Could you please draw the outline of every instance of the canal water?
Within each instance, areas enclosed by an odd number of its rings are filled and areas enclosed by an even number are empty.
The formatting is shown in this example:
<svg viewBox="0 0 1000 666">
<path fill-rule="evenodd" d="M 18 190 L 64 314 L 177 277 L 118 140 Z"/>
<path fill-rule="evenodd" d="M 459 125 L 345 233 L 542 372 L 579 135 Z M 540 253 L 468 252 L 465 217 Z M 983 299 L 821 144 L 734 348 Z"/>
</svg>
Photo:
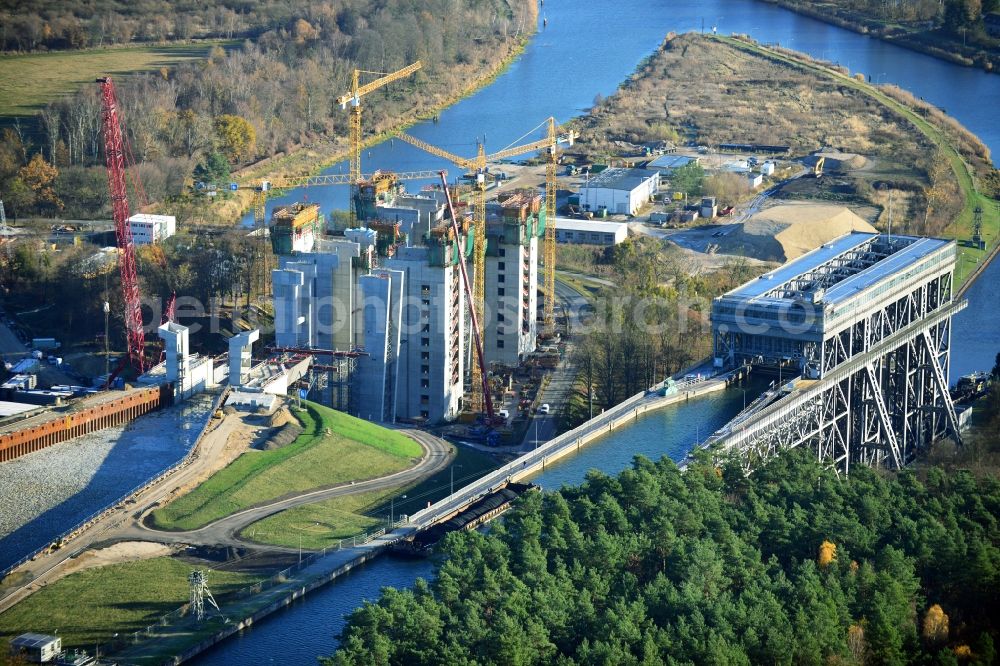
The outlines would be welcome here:
<svg viewBox="0 0 1000 666">
<path fill-rule="evenodd" d="M 1000 146 L 1000 127 L 994 121 L 995 108 L 1000 107 L 1000 76 L 957 66 L 807 18 L 755 0 L 590 1 L 548 0 L 541 10 L 549 25 L 534 37 L 523 56 L 491 85 L 441 113 L 438 122 L 426 122 L 408 130 L 411 134 L 460 155 L 474 155 L 477 140 L 484 140 L 489 153 L 542 135 L 528 132 L 552 115 L 562 122 L 590 108 L 596 95 L 608 96 L 668 33 L 717 28 L 721 33 L 747 33 L 762 43 L 778 43 L 871 75 L 874 80 L 894 83 L 946 109 L 994 149 Z M 244 663 L 314 664 L 316 655 L 332 653 L 347 613 L 365 601 L 376 599 L 382 586 L 410 587 L 417 578 L 432 575 L 430 563 L 381 558 L 203 654 L 194 663 L 206 665 Z M 691 446 L 731 418 L 743 406 L 743 391 L 734 389 L 646 415 L 635 424 L 594 443 L 538 476 L 536 482 L 549 489 L 581 481 L 592 467 L 613 475 L 628 465 L 634 455 L 682 457 Z M 1000 344 L 1000 264 L 996 261 L 967 293 L 971 306 L 955 319 L 952 378 L 975 369 L 990 369 Z M 457 168 L 399 141 L 388 141 L 362 154 L 363 172 L 378 168 L 400 171 L 445 168 L 454 176 Z M 302 199 L 320 203 L 324 210 L 348 207 L 345 188 L 312 188 L 292 191 L 269 202 L 269 208 Z M 346 162 L 332 166 L 327 173 L 347 173 Z M 977 103 L 962 103 L 973 92 Z"/>
</svg>

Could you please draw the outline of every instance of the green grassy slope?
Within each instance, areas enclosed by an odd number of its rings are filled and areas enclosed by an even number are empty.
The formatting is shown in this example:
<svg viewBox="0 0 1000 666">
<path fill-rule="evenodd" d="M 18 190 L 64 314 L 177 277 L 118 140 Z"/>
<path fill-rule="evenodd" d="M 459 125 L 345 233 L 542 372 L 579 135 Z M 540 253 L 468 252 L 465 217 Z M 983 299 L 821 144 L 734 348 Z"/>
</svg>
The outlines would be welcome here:
<svg viewBox="0 0 1000 666">
<path fill-rule="evenodd" d="M 288 495 L 356 480 L 376 478 L 410 467 L 423 453 L 418 444 L 398 431 L 389 430 L 322 406 L 306 402 L 306 409 L 296 413 L 306 429 L 291 445 L 272 451 L 249 450 L 193 491 L 153 513 L 152 519 L 157 528 L 177 530 L 194 529 L 243 509 Z"/>
<path fill-rule="evenodd" d="M 63 95 L 71 93 L 100 76 L 152 70 L 175 65 L 181 62 L 203 58 L 213 46 L 228 46 L 228 42 L 213 41 L 201 43 L 85 50 L 0 56 L 0 119 L 29 116 L 49 102 Z"/>
<path fill-rule="evenodd" d="M 92 650 L 94 644 L 106 641 L 115 633 L 123 634 L 144 628 L 162 614 L 175 610 L 187 601 L 189 592 L 187 577 L 194 567 L 171 557 L 160 557 L 147 560 L 106 566 L 79 572 L 44 587 L 0 616 L 0 646 L 16 635 L 27 632 L 59 633 L 65 646 Z M 216 598 L 223 599 L 226 594 L 255 582 L 259 577 L 238 573 L 207 570 L 208 585 Z"/>
</svg>

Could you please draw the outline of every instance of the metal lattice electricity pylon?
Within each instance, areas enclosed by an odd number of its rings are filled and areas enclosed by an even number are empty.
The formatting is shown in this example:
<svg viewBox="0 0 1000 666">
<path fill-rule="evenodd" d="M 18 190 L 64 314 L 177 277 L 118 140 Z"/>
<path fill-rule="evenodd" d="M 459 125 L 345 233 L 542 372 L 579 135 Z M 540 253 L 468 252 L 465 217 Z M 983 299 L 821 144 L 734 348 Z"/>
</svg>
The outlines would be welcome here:
<svg viewBox="0 0 1000 666">
<path fill-rule="evenodd" d="M 195 570 L 190 573 L 188 578 L 190 597 L 190 609 L 196 620 L 200 622 L 204 619 L 205 611 L 204 605 L 206 599 L 217 611 L 221 611 L 210 591 L 207 585 L 207 581 L 204 572 L 200 570 Z"/>
</svg>

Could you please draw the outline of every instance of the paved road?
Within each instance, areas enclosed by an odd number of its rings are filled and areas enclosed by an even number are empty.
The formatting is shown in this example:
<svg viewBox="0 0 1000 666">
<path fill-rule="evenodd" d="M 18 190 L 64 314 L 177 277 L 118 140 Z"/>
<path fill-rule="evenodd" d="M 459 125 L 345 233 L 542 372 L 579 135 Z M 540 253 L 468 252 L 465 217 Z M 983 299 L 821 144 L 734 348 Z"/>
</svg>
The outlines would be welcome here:
<svg viewBox="0 0 1000 666">
<path fill-rule="evenodd" d="M 240 532 L 248 526 L 267 517 L 288 509 L 329 499 L 401 486 L 429 477 L 445 468 L 451 460 L 454 449 L 449 443 L 442 439 L 421 431 L 408 429 L 402 431 L 419 443 L 424 450 L 424 454 L 419 463 L 415 466 L 387 476 L 307 492 L 241 511 L 216 521 L 196 530 L 171 532 L 152 529 L 137 521 L 120 533 L 117 538 L 173 543 L 237 546 L 251 545 L 255 543 L 240 536 Z M 267 544 L 267 549 L 298 551 L 294 548 L 284 549 Z"/>
<path fill-rule="evenodd" d="M 545 415 L 536 413 L 529 423 L 520 447 L 520 451 L 529 451 L 556 436 L 558 423 L 557 411 L 565 404 L 571 393 L 578 371 L 572 360 L 573 347 L 571 336 L 567 341 L 566 350 L 563 359 L 555 370 L 549 376 L 549 380 L 541 394 L 539 404 L 548 403 L 553 410 L 553 414 Z M 571 335 L 579 335 L 583 331 L 592 308 L 586 298 L 572 287 L 556 280 L 556 293 L 567 314 Z"/>
<path fill-rule="evenodd" d="M 151 530 L 140 525 L 141 517 L 170 495 L 176 488 L 185 486 L 214 471 L 213 461 L 219 460 L 231 434 L 241 425 L 241 416 L 233 413 L 215 424 L 198 443 L 188 465 L 137 495 L 134 500 L 119 505 L 59 550 L 42 555 L 17 570 L 31 575 L 31 581 L 27 586 L 13 588 L 0 598 L 0 614 L 59 576 L 59 565 L 96 544 L 138 539 L 147 541 L 250 545 L 245 542 L 231 541 L 244 525 L 286 508 L 338 496 L 404 484 L 435 472 L 447 465 L 452 450 L 451 445 L 437 437 L 417 431 L 405 430 L 428 452 L 416 467 L 389 477 L 317 491 L 281 500 L 240 513 L 242 519 L 224 519 L 199 531 L 198 538 L 191 538 L 191 533 L 171 533 Z M 173 538 L 182 534 L 187 534 L 188 538 Z M 269 548 L 281 551 L 298 549 Z"/>
</svg>

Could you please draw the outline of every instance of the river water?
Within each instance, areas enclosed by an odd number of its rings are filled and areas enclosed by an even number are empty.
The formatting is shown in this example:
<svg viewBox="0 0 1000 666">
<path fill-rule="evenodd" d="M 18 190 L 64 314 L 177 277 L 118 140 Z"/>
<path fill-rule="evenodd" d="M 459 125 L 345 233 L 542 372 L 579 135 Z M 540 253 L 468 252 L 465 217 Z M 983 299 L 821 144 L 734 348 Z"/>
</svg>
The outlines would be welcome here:
<svg viewBox="0 0 1000 666">
<path fill-rule="evenodd" d="M 1000 107 L 1000 76 L 950 64 L 753 0 L 682 0 L 643 2 L 636 0 L 548 0 L 541 9 L 549 24 L 536 35 L 521 58 L 491 85 L 441 113 L 437 122 L 421 123 L 407 132 L 459 155 L 474 155 L 477 140 L 484 140 L 489 153 L 542 134 L 528 132 L 551 116 L 562 122 L 587 110 L 597 95 L 610 96 L 643 58 L 654 50 L 666 33 L 717 29 L 723 33 L 746 33 L 763 43 L 778 43 L 871 75 L 873 81 L 894 83 L 949 111 L 994 150 L 1000 145 L 1000 127 L 995 122 L 995 110 Z M 195 663 L 208 665 L 255 663 L 312 664 L 318 654 L 329 654 L 336 646 L 335 636 L 343 627 L 345 615 L 364 601 L 376 599 L 382 586 L 410 587 L 416 578 L 432 575 L 431 563 L 382 558 L 256 625 L 253 629 L 204 653 Z M 627 466 L 635 455 L 681 459 L 688 449 L 738 412 L 745 398 L 739 389 L 657 411 L 595 443 L 538 476 L 535 481 L 547 489 L 583 481 L 587 469 L 596 468 L 612 475 Z M 966 294 L 971 306 L 955 319 L 951 375 L 953 379 L 974 369 L 990 369 L 1000 344 L 1000 261 L 994 263 Z M 399 141 L 388 141 L 363 153 L 363 172 L 378 168 L 400 171 L 447 168 L 454 177 L 455 167 Z M 324 210 L 348 207 L 345 188 L 314 188 L 294 191 L 269 201 L 269 207 L 306 199 L 320 203 Z M 346 173 L 346 162 L 332 166 L 327 173 Z M 764 142 L 768 137 L 747 137 Z"/>
</svg>

